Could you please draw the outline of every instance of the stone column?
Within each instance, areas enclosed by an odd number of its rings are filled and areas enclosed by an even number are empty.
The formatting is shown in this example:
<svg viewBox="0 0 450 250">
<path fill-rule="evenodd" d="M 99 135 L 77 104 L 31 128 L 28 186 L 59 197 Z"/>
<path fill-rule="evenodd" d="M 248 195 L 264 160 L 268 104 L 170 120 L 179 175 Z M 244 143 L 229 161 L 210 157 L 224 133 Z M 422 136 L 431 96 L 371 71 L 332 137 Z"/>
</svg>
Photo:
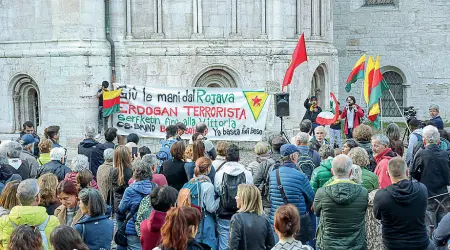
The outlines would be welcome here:
<svg viewBox="0 0 450 250">
<path fill-rule="evenodd" d="M 272 0 L 272 4 L 273 4 L 271 12 L 272 12 L 272 32 L 272 39 L 282 39 L 283 22 L 282 21 L 282 10 L 281 6 L 282 2 L 281 0 Z"/>
<path fill-rule="evenodd" d="M 235 36 L 238 32 L 238 28 L 237 25 L 238 21 L 237 14 L 237 0 L 231 0 L 231 20 L 232 22 L 231 29 L 232 27 L 231 31 L 232 35 L 234 34 Z"/>
<path fill-rule="evenodd" d="M 267 16 L 266 7 L 266 0 L 262 0 L 260 1 L 261 5 L 261 38 L 266 39 L 267 39 L 266 22 L 266 14 Z"/>
<path fill-rule="evenodd" d="M 193 0 L 193 36 L 199 37 L 197 36 L 202 36 L 203 31 L 202 14 L 202 1 L 200 0 Z"/>
<path fill-rule="evenodd" d="M 301 1 L 303 0 L 297 0 L 296 3 L 296 33 L 299 37 L 303 32 L 302 21 L 302 15 Z"/>
<path fill-rule="evenodd" d="M 154 12 L 154 33 L 152 34 L 152 38 L 156 38 L 156 39 L 165 37 L 164 36 L 162 22 L 163 18 L 162 17 L 162 0 L 154 0 L 155 9 Z"/>
<path fill-rule="evenodd" d="M 203 16 L 202 4 L 202 0 L 196 0 L 198 1 L 197 4 L 198 23 L 198 33 L 203 33 L 203 21 L 202 14 Z"/>
<path fill-rule="evenodd" d="M 162 17 L 162 0 L 157 0 L 157 5 L 158 3 L 157 7 L 158 23 L 158 33 L 163 33 L 163 29 L 162 22 L 163 18 Z"/>
<path fill-rule="evenodd" d="M 319 1 L 321 0 L 312 0 L 311 7 L 312 28 L 312 38 L 315 39 L 319 39 L 320 37 L 320 5 Z"/>
<path fill-rule="evenodd" d="M 329 0 L 325 1 L 326 0 L 320 0 L 320 13 L 321 11 L 320 20 L 320 35 L 322 39 L 326 40 L 327 32 L 327 22 L 328 14 L 327 16 L 329 5 Z"/>
<path fill-rule="evenodd" d="M 17 132 L 21 130 L 20 127 L 21 124 L 19 123 L 21 122 L 20 115 L 20 94 L 17 92 L 15 92 L 13 97 L 14 107 L 14 122 L 15 132 Z"/>
<path fill-rule="evenodd" d="M 131 0 L 126 0 L 126 39 L 129 40 L 133 38 L 132 33 L 132 27 L 131 10 Z"/>
</svg>

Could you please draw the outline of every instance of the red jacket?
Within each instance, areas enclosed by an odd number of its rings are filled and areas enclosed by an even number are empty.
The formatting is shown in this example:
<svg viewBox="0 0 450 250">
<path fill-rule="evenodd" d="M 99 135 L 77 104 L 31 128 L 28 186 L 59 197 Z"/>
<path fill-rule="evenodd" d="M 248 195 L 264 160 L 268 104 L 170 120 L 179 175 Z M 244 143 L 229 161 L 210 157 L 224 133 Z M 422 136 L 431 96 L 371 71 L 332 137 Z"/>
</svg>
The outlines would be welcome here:
<svg viewBox="0 0 450 250">
<path fill-rule="evenodd" d="M 377 164 L 376 168 L 374 172 L 378 176 L 379 188 L 382 189 L 392 184 L 390 178 L 387 173 L 388 169 L 388 164 L 391 158 L 398 156 L 397 155 L 397 154 L 392 151 L 391 148 L 387 148 L 386 150 L 376 156 L 374 156 L 374 158 Z"/>
<path fill-rule="evenodd" d="M 70 181 L 76 185 L 76 180 L 77 172 L 69 172 L 71 173 L 67 173 L 64 179 L 64 180 L 69 181 Z M 97 189 L 97 190 L 99 189 L 97 184 L 95 180 L 93 178 L 90 184 L 90 187 L 93 188 Z"/>
<path fill-rule="evenodd" d="M 165 222 L 166 213 L 154 210 L 153 210 L 150 215 L 149 219 L 143 221 L 140 226 L 141 230 L 140 243 L 141 241 L 142 250 L 151 250 L 160 244 L 161 234 L 161 229 Z"/>
<path fill-rule="evenodd" d="M 356 113 L 355 111 L 354 119 L 353 128 L 355 128 L 360 125 L 360 120 L 363 116 L 364 118 L 364 112 L 361 108 L 361 107 L 356 104 L 355 105 L 355 106 L 357 109 Z M 345 107 L 341 115 L 341 119 L 345 119 L 344 134 L 348 134 L 348 126 L 347 111 L 347 107 Z"/>
</svg>

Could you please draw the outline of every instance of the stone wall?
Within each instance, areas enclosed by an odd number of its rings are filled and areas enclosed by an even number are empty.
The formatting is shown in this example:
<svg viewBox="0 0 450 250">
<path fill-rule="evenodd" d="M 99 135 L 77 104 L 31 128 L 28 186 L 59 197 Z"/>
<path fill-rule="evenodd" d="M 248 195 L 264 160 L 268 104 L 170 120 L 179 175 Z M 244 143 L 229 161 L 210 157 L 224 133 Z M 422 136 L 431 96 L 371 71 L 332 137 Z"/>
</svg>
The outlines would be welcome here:
<svg viewBox="0 0 450 250">
<path fill-rule="evenodd" d="M 448 121 L 450 117 L 450 101 L 448 97 L 450 93 L 450 32 L 449 28 L 450 22 L 450 2 L 445 0 L 427 1 L 394 1 L 396 5 L 364 6 L 366 0 L 336 0 L 334 12 L 334 41 L 339 53 L 340 66 L 339 71 L 340 100 L 344 99 L 346 95 L 344 88 L 346 79 L 353 66 L 362 54 L 381 56 L 381 64 L 382 70 L 394 70 L 404 76 L 405 85 L 403 106 L 414 106 L 419 108 L 418 114 L 419 118 L 428 118 L 428 106 L 433 103 L 438 104 L 441 108 L 441 116 Z M 361 93 L 360 89 L 355 83 L 350 94 L 356 96 L 358 101 Z"/>
</svg>

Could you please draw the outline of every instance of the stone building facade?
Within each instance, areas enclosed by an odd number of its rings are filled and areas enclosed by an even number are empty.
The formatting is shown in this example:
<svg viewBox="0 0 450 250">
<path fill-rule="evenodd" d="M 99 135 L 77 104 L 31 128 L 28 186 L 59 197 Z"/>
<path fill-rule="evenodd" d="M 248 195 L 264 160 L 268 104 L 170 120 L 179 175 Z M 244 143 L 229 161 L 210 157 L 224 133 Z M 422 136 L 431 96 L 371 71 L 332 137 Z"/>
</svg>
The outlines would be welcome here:
<svg viewBox="0 0 450 250">
<path fill-rule="evenodd" d="M 433 103 L 440 105 L 441 116 L 445 120 L 450 121 L 450 77 L 450 1 L 443 0 L 421 1 L 386 0 L 336 0 L 334 12 L 334 43 L 339 53 L 339 81 L 340 99 L 344 100 L 347 94 L 344 89 L 346 79 L 351 69 L 362 54 L 373 55 L 379 55 L 381 59 L 381 69 L 385 77 L 391 84 L 391 89 L 399 106 L 413 106 L 418 109 L 417 114 L 420 119 L 429 119 L 428 110 L 429 105 Z M 387 91 L 382 100 L 382 108 L 384 116 L 398 121 L 402 120 L 395 103 Z M 361 98 L 361 90 L 362 82 L 353 86 L 350 94 L 355 96 L 358 102 Z"/>
<path fill-rule="evenodd" d="M 0 36 L 0 100 L 0 138 L 7 139 L 15 137 L 25 119 L 36 123 L 39 135 L 49 125 L 61 125 L 61 143 L 73 154 L 77 145 L 82 139 L 85 125 L 97 126 L 97 100 L 95 95 L 102 81 L 111 79 L 110 46 L 106 39 L 105 29 L 109 30 L 114 41 L 117 82 L 145 86 L 180 86 L 264 88 L 271 93 L 278 92 L 294 48 L 301 33 L 306 34 L 309 62 L 300 66 L 294 76 L 293 83 L 288 90 L 291 95 L 291 115 L 285 124 L 290 136 L 304 114 L 303 101 L 310 94 L 318 95 L 325 103 L 330 91 L 337 92 L 339 69 L 337 51 L 333 44 L 333 1 L 315 0 L 110 0 L 110 20 L 105 19 L 105 2 L 100 0 L 58 1 L 44 0 L 9 0 L 0 2 L 0 18 L 2 25 Z M 279 119 L 274 116 L 272 107 L 267 124 L 268 134 L 280 131 Z"/>
</svg>

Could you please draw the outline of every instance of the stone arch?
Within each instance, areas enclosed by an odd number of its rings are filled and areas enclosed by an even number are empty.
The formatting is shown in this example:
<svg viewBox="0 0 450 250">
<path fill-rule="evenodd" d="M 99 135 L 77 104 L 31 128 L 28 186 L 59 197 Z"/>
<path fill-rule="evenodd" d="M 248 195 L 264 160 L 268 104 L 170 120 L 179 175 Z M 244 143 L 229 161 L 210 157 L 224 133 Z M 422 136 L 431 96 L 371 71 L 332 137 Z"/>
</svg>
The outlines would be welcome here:
<svg viewBox="0 0 450 250">
<path fill-rule="evenodd" d="M 39 88 L 35 80 L 30 76 L 26 74 L 16 74 L 10 81 L 10 90 L 12 98 L 14 109 L 13 108 L 14 116 L 14 128 L 15 132 L 20 132 L 22 129 L 22 124 L 26 121 L 32 121 L 36 128 L 41 125 L 41 121 L 40 94 Z"/>
<path fill-rule="evenodd" d="M 327 77 L 328 73 L 327 70 L 327 66 L 323 63 L 322 62 L 316 69 L 312 77 L 311 84 L 310 95 L 313 95 L 317 97 L 319 101 L 319 103 L 326 103 L 325 101 L 327 98 L 326 92 L 327 88 Z"/>
<path fill-rule="evenodd" d="M 385 66 L 380 69 L 384 79 L 388 82 L 389 86 L 389 90 L 386 90 L 383 94 L 381 98 L 381 109 L 383 117 L 400 117 L 403 115 L 403 111 L 398 109 L 397 104 L 400 108 L 407 105 L 404 105 L 405 99 L 405 95 L 406 77 L 404 73 L 398 68 L 393 66 Z"/>
<path fill-rule="evenodd" d="M 194 79 L 193 83 L 194 87 L 207 87 L 232 88 L 236 88 L 241 85 L 240 78 L 236 71 L 229 66 L 225 65 L 212 65 L 214 66 L 209 66 L 201 70 Z"/>
</svg>

